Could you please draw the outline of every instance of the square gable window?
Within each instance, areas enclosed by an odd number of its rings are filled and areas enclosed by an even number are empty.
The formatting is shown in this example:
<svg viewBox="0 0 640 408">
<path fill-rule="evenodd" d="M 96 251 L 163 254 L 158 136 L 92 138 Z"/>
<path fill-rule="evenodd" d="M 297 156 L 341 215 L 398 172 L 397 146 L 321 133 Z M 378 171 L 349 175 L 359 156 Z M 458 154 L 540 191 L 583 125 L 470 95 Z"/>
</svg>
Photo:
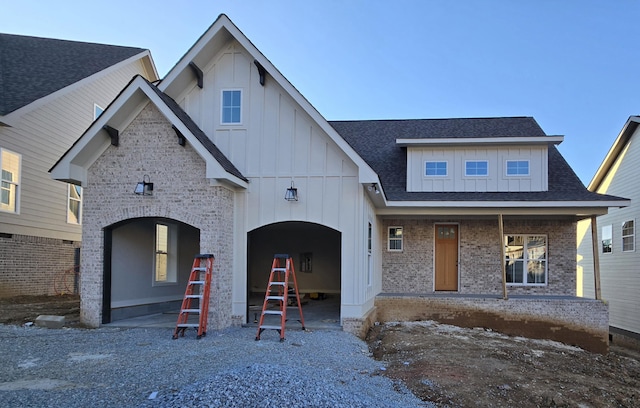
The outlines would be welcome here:
<svg viewBox="0 0 640 408">
<path fill-rule="evenodd" d="M 425 176 L 447 176 L 447 161 L 426 161 L 425 164 Z"/>
<path fill-rule="evenodd" d="M 465 176 L 488 176 L 488 161 L 465 161 Z"/>
<path fill-rule="evenodd" d="M 241 90 L 222 90 L 221 117 L 221 124 L 241 124 L 241 104 L 242 94 Z"/>
<path fill-rule="evenodd" d="M 507 176 L 529 176 L 529 160 L 507 160 L 506 165 L 506 172 Z"/>
</svg>

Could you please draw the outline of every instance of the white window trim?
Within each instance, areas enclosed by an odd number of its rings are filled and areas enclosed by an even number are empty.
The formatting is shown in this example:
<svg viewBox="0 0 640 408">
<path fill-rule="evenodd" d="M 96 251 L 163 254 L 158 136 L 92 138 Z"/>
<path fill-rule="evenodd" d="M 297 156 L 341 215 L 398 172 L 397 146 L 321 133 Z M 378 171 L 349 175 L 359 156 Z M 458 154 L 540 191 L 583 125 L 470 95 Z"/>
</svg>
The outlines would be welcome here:
<svg viewBox="0 0 640 408">
<path fill-rule="evenodd" d="M 366 251 L 367 261 L 367 287 L 371 287 L 373 284 L 373 224 L 371 220 L 369 220 L 367 226 L 367 233 L 366 231 L 367 239 L 366 238 L 367 246 Z"/>
<path fill-rule="evenodd" d="M 544 269 L 545 283 L 531 283 L 525 282 L 519 283 L 511 282 L 507 282 L 507 286 L 522 287 L 544 287 L 548 286 L 549 277 L 548 274 L 548 261 L 549 243 L 548 234 L 543 234 L 529 233 L 527 234 L 504 234 L 503 240 L 505 240 L 505 249 L 506 247 L 506 238 L 509 236 L 520 236 L 524 237 L 523 241 L 525 246 L 523 250 L 523 278 L 526 277 L 527 272 L 526 265 L 529 260 L 528 258 L 525 258 L 525 254 L 527 254 L 527 250 L 526 246 L 527 240 L 526 238 L 532 236 L 544 236 L 546 245 L 545 246 L 545 257 L 544 261 L 545 271 Z"/>
<path fill-rule="evenodd" d="M 67 185 L 67 220 L 66 222 L 70 224 L 77 225 L 81 225 L 82 223 L 82 187 L 80 187 L 81 189 L 80 200 L 77 200 L 71 197 L 71 191 L 73 184 L 69 183 Z M 80 202 L 79 203 L 78 218 L 78 222 L 77 223 L 72 221 L 69 216 L 70 210 L 69 205 L 71 200 L 76 201 Z"/>
<path fill-rule="evenodd" d="M 531 171 L 531 161 L 528 159 L 510 159 L 505 161 L 505 167 L 504 169 L 506 178 L 507 177 L 530 177 Z M 508 171 L 508 163 L 511 162 L 527 162 L 527 173 L 525 174 L 509 174 Z"/>
<path fill-rule="evenodd" d="M 489 164 L 488 160 L 465 160 L 464 167 L 464 171 L 465 177 L 474 177 L 472 178 L 479 177 L 488 177 L 489 173 Z M 467 164 L 472 162 L 477 163 L 483 162 L 486 163 L 487 167 L 487 173 L 482 175 L 478 174 L 468 174 L 467 171 Z"/>
<path fill-rule="evenodd" d="M 220 94 L 220 125 L 229 126 L 242 126 L 243 124 L 244 114 L 243 110 L 244 99 L 243 90 L 240 88 L 224 88 L 226 89 L 221 89 Z M 224 115 L 223 113 L 224 103 L 223 105 L 224 95 L 223 97 L 225 91 L 240 91 L 240 122 L 224 122 L 223 119 Z"/>
<path fill-rule="evenodd" d="M 387 230 L 387 250 L 390 252 L 403 252 L 404 248 L 404 230 L 403 226 L 389 226 Z M 392 238 L 390 234 L 391 234 L 391 229 L 400 229 L 402 230 L 402 234 L 400 238 L 395 238 L 397 237 Z M 393 249 L 391 248 L 391 244 L 392 240 L 395 241 L 399 241 L 400 243 L 400 249 Z"/>
<path fill-rule="evenodd" d="M 177 241 L 178 232 L 177 229 L 177 225 L 163 222 L 155 222 L 153 229 L 154 242 L 153 245 L 153 258 L 152 279 L 152 286 L 173 286 L 178 284 L 177 255 L 178 248 Z M 156 280 L 156 274 L 157 250 L 156 246 L 157 240 L 156 234 L 157 234 L 157 225 L 163 225 L 168 228 L 167 235 L 168 233 L 167 246 L 167 281 L 162 281 Z"/>
<path fill-rule="evenodd" d="M 630 219 L 623 222 L 622 221 L 621 228 L 621 235 L 622 239 L 621 244 L 622 252 L 635 252 L 635 234 L 636 226 L 635 219 Z M 628 235 L 624 235 L 624 224 L 628 222 L 633 222 L 633 233 Z M 632 239 L 633 247 L 632 249 L 624 249 L 624 239 L 629 237 L 633 238 Z"/>
<path fill-rule="evenodd" d="M 423 177 L 429 177 L 427 178 L 435 177 L 433 178 L 444 177 L 448 177 L 449 171 L 448 173 L 449 168 L 449 164 L 447 160 L 425 160 L 423 164 Z M 445 163 L 445 174 L 443 175 L 428 175 L 426 165 L 427 167 L 427 163 Z"/>
<path fill-rule="evenodd" d="M 4 148 L 0 148 L 0 173 L 2 168 L 2 153 L 7 152 L 12 154 L 18 156 L 18 168 L 17 181 L 12 181 L 8 183 L 15 185 L 15 201 L 14 210 L 9 210 L 0 208 L 0 212 L 19 215 L 20 214 L 21 192 L 22 165 L 22 155 L 18 153 Z"/>
<path fill-rule="evenodd" d="M 612 254 L 614 252 L 613 239 L 613 227 L 610 223 L 609 225 L 603 225 L 601 228 L 600 250 L 600 253 L 604 255 Z M 603 245 L 605 238 L 605 230 L 606 230 L 608 229 L 609 234 L 608 234 L 611 241 L 610 248 L 612 249 L 608 252 L 604 252 L 604 245 Z"/>
</svg>

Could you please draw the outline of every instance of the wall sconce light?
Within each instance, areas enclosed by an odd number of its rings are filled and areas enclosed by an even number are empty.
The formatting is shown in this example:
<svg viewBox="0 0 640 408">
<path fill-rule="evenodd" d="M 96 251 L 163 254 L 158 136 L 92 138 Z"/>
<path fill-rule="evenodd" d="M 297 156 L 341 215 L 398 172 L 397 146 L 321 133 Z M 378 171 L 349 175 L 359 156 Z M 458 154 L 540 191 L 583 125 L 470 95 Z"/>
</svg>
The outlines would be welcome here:
<svg viewBox="0 0 640 408">
<path fill-rule="evenodd" d="M 153 193 L 153 183 L 150 182 L 150 179 L 148 175 L 144 175 L 143 177 L 143 181 L 137 183 L 136 187 L 135 188 L 134 193 L 138 195 L 152 195 Z"/>
<path fill-rule="evenodd" d="M 286 190 L 285 196 L 285 200 L 290 201 L 298 201 L 298 197 L 297 188 L 294 187 L 294 183 L 292 179 L 291 183 L 291 187 Z"/>
<path fill-rule="evenodd" d="M 376 184 L 373 183 L 367 187 L 368 191 L 374 191 L 376 195 L 377 194 L 380 194 L 380 191 L 378 189 Z"/>
</svg>

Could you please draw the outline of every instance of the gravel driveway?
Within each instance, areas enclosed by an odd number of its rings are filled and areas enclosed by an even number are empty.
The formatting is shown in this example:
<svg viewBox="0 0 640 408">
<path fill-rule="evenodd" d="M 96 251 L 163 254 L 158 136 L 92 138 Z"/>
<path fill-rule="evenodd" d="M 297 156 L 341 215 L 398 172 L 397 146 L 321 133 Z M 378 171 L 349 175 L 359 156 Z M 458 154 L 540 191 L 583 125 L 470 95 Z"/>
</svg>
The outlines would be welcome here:
<svg viewBox="0 0 640 408">
<path fill-rule="evenodd" d="M 366 343 L 343 331 L 313 331 L 287 330 L 285 342 L 281 343 L 276 330 L 264 331 L 260 341 L 255 341 L 255 329 L 237 328 L 209 332 L 206 337 L 196 341 L 194 330 L 176 340 L 171 340 L 172 330 L 142 328 L 59 329 L 0 325 L 0 398 L 4 407 L 84 407 L 88 406 L 111 407 L 137 406 L 142 407 L 268 407 L 272 406 L 337 407 L 417 407 L 426 405 L 414 396 L 400 383 L 395 383 L 381 374 L 385 366 L 371 358 Z"/>
</svg>

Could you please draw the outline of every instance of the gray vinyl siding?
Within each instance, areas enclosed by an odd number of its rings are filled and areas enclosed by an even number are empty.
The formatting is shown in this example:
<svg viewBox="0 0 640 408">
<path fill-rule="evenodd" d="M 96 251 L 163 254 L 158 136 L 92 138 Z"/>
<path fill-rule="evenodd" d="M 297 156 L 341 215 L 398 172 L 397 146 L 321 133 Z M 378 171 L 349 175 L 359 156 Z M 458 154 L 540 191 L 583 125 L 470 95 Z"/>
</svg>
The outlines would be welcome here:
<svg viewBox="0 0 640 408">
<path fill-rule="evenodd" d="M 59 91 L 24 108 L 25 113 L 18 119 L 16 126 L 0 128 L 0 146 L 22 155 L 19 214 L 0 212 L 0 232 L 81 241 L 81 226 L 67 223 L 67 184 L 59 181 L 52 180 L 48 171 L 62 155 L 81 135 L 93 121 L 94 103 L 106 108 L 111 101 L 132 78 L 136 73 L 146 75 L 143 64 L 138 59 L 115 69 L 109 69 Z"/>
<path fill-rule="evenodd" d="M 637 181 L 637 171 L 640 166 L 640 140 L 636 131 L 614 165 L 597 192 L 619 196 L 631 199 L 631 205 L 626 208 L 611 208 L 608 214 L 597 218 L 598 234 L 598 248 L 600 261 L 602 298 L 609 303 L 610 319 L 611 326 L 634 332 L 640 333 L 640 267 L 640 252 L 638 248 L 638 223 L 640 219 L 640 185 Z M 591 250 L 591 230 L 589 225 L 583 239 L 580 241 L 580 227 L 578 238 L 578 278 L 582 272 L 583 297 L 594 297 L 593 260 Z M 629 220 L 634 220 L 636 239 L 634 252 L 622 252 L 622 223 Z M 603 254 L 601 248 L 602 226 L 612 225 L 612 252 Z"/>
</svg>

